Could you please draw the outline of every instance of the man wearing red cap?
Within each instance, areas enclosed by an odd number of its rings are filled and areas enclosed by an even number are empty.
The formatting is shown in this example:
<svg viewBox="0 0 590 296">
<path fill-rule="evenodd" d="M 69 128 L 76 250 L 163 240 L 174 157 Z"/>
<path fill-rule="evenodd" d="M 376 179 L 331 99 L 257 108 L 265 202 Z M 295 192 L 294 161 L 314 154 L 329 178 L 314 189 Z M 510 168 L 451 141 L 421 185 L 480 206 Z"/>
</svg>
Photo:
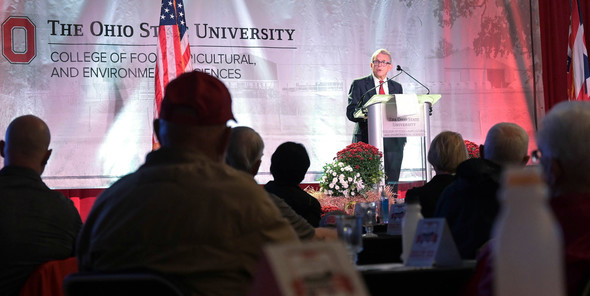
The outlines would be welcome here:
<svg viewBox="0 0 590 296">
<path fill-rule="evenodd" d="M 273 242 L 298 241 L 295 233 L 266 195 L 263 189 L 248 175 L 231 168 L 224 163 L 231 128 L 226 126 L 227 120 L 234 119 L 231 109 L 231 95 L 220 80 L 201 72 L 190 72 L 182 75 L 168 84 L 161 106 L 160 117 L 154 121 L 154 130 L 162 148 L 148 154 L 145 163 L 135 172 L 124 177 L 109 188 L 97 199 L 80 234 L 77 246 L 77 255 L 81 271 L 99 271 L 104 272 L 145 269 L 165 274 L 195 295 L 242 295 L 246 293 L 252 279 L 263 245 Z"/>
</svg>

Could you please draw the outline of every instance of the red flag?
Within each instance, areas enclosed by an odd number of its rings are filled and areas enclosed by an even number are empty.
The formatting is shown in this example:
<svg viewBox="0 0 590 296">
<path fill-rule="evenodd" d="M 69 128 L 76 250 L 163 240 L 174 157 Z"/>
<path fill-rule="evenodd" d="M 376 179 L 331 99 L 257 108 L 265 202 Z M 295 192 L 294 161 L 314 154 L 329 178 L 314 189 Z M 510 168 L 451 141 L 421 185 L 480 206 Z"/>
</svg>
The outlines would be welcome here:
<svg viewBox="0 0 590 296">
<path fill-rule="evenodd" d="M 590 70 L 587 50 L 585 41 L 583 24 L 578 0 L 570 1 L 571 13 L 568 46 L 567 74 L 568 82 L 568 96 L 569 100 L 590 100 L 589 96 L 588 85 L 590 82 Z"/>
<path fill-rule="evenodd" d="M 165 86 L 176 77 L 184 72 L 193 70 L 190 50 L 188 38 L 186 21 L 183 0 L 162 0 L 159 29 L 158 34 L 157 57 L 155 72 L 155 95 L 154 118 L 158 118 L 161 102 L 164 95 Z M 157 149 L 159 145 L 154 134 L 153 137 L 153 148 Z"/>
</svg>

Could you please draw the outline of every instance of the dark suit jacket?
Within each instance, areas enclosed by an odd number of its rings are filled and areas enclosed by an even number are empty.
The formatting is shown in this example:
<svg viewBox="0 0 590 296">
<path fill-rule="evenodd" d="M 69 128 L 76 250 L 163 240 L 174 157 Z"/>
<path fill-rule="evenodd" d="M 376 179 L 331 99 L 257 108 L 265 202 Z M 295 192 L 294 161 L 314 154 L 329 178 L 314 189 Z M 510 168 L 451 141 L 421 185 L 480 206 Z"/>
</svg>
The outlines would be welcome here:
<svg viewBox="0 0 590 296">
<path fill-rule="evenodd" d="M 423 186 L 410 189 L 406 192 L 406 202 L 412 199 L 418 199 L 419 202 L 422 208 L 421 212 L 424 218 L 430 218 L 434 217 L 434 214 L 439 197 L 445 188 L 454 180 L 454 176 L 450 174 L 437 174 L 427 183 Z"/>
<path fill-rule="evenodd" d="M 322 212 L 321 205 L 318 200 L 306 192 L 297 184 L 288 184 L 275 181 L 269 181 L 264 187 L 266 191 L 276 195 L 285 201 L 295 212 L 306 220 L 312 227 L 318 227 Z"/>
<path fill-rule="evenodd" d="M 6 166 L 0 170 L 0 295 L 18 295 L 27 279 L 34 270 L 43 263 L 54 260 L 64 259 L 74 255 L 74 246 L 82 224 L 81 218 L 73 202 L 62 194 L 47 187 L 37 172 L 29 168 L 14 166 Z"/>
<path fill-rule="evenodd" d="M 356 123 L 354 133 L 353 142 L 361 141 L 367 143 L 368 143 L 368 127 L 367 120 L 365 119 L 354 118 L 354 113 L 363 95 L 370 89 L 375 87 L 373 76 L 371 75 L 354 80 L 350 88 L 348 98 L 348 103 L 346 113 L 348 119 Z M 403 89 L 400 83 L 391 80 L 388 83 L 389 94 L 403 94 Z M 378 89 L 373 89 L 366 94 L 362 99 L 361 106 L 374 95 L 377 94 Z"/>
<path fill-rule="evenodd" d="M 476 259 L 478 249 L 491 238 L 490 234 L 500 208 L 500 204 L 497 198 L 497 193 L 500 187 L 500 181 L 502 173 L 502 167 L 486 159 L 480 158 L 472 158 L 463 162 L 457 167 L 455 180 L 443 190 L 437 202 L 434 217 L 442 217 L 446 220 L 462 259 Z"/>
</svg>

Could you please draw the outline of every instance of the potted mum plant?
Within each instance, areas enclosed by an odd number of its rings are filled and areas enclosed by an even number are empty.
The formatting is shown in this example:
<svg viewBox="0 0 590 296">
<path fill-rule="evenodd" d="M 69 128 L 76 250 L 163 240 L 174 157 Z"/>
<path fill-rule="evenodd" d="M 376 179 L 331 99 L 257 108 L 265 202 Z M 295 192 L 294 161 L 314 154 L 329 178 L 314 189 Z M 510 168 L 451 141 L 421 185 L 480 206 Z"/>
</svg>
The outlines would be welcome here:
<svg viewBox="0 0 590 296">
<path fill-rule="evenodd" d="M 332 162 L 325 165 L 323 174 L 319 185 L 322 192 L 330 196 L 338 196 L 353 197 L 361 195 L 373 189 L 374 185 L 380 183 L 384 176 L 383 168 L 381 160 L 383 155 L 375 146 L 361 142 L 357 142 L 349 145 L 338 153 Z"/>
</svg>

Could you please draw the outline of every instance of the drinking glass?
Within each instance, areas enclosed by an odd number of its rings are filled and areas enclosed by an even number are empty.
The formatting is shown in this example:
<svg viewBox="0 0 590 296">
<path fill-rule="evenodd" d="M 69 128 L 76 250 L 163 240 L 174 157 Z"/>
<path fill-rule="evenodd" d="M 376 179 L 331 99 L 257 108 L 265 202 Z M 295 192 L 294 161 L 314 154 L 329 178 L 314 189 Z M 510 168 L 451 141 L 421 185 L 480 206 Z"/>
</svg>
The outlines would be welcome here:
<svg viewBox="0 0 590 296">
<path fill-rule="evenodd" d="M 336 225 L 338 237 L 345 243 L 351 257 L 352 261 L 356 264 L 358 255 L 363 249 L 362 238 L 362 218 L 360 217 L 345 215 L 336 216 Z"/>
<path fill-rule="evenodd" d="M 363 202 L 361 203 L 356 203 L 355 214 L 362 218 L 363 224 L 367 232 L 362 237 L 377 237 L 377 235 L 373 232 L 373 228 L 376 223 L 376 219 L 377 203 L 375 202 Z"/>
</svg>

